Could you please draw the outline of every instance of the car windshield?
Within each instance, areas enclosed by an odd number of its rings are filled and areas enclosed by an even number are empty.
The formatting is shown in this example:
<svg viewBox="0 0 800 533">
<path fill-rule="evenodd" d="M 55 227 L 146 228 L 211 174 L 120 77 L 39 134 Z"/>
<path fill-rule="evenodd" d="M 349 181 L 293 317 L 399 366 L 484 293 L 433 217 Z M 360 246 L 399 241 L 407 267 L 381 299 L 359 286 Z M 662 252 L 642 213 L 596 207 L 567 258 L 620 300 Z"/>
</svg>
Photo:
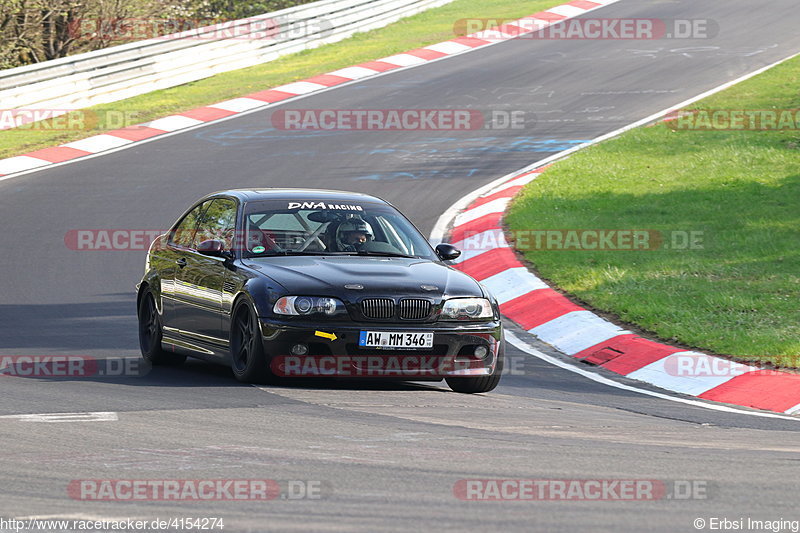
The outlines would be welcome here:
<svg viewBox="0 0 800 533">
<path fill-rule="evenodd" d="M 436 255 L 427 241 L 411 223 L 395 209 L 385 204 L 370 202 L 336 203 L 312 200 L 270 200 L 249 202 L 244 206 L 244 257 L 283 255 L 369 255 L 389 257 L 415 257 L 436 260 Z"/>
</svg>

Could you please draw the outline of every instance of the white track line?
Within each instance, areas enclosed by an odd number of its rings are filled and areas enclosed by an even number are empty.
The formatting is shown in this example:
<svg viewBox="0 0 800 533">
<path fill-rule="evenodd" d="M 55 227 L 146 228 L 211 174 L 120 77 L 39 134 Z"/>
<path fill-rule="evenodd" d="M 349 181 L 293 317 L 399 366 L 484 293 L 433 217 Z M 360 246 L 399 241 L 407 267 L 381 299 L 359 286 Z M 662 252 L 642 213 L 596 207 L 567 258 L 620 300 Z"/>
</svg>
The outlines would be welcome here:
<svg viewBox="0 0 800 533">
<path fill-rule="evenodd" d="M 118 421 L 118 415 L 114 412 L 87 412 L 85 413 L 57 413 L 35 414 L 24 414 L 0 416 L 0 419 L 13 420 L 24 422 L 38 422 L 53 423 L 76 422 L 97 422 Z"/>
</svg>

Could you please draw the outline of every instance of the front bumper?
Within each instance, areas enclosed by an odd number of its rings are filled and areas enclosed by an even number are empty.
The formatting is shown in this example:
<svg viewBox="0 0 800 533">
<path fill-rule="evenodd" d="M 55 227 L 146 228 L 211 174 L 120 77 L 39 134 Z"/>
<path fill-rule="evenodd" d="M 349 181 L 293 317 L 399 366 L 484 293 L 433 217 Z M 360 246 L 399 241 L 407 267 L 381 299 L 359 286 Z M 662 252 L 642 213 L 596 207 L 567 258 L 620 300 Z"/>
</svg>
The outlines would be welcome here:
<svg viewBox="0 0 800 533">
<path fill-rule="evenodd" d="M 503 335 L 500 321 L 476 323 L 454 323 L 450 325 L 423 323 L 413 324 L 361 323 L 324 324 L 283 322 L 261 319 L 264 349 L 273 374 L 289 377 L 342 377 L 385 378 L 422 380 L 459 376 L 475 377 L 491 375 L 496 371 Z M 364 348 L 357 346 L 360 332 L 368 331 L 413 332 L 434 332 L 433 348 L 428 349 L 390 349 Z M 307 353 L 297 354 L 297 345 L 306 347 Z M 478 346 L 486 347 L 486 354 L 479 357 L 481 350 L 475 351 Z"/>
</svg>

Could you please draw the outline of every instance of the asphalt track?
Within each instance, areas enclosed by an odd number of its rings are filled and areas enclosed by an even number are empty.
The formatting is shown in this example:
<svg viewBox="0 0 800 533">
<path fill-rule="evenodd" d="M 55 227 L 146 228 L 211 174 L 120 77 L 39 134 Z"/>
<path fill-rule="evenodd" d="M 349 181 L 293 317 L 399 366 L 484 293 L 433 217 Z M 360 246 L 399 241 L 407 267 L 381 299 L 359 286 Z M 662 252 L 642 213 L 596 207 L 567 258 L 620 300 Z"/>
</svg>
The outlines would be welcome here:
<svg viewBox="0 0 800 533">
<path fill-rule="evenodd" d="M 4 377 L 0 415 L 114 411 L 120 419 L 106 422 L 38 423 L 0 417 L 0 517 L 44 516 L 139 517 L 224 516 L 227 531 L 461 529 L 493 526 L 516 530 L 692 531 L 695 517 L 797 519 L 798 422 L 711 411 L 610 388 L 508 349 L 515 369 L 494 393 L 482 396 L 457 395 L 438 384 L 348 384 L 313 381 L 263 389 L 237 384 L 226 369 L 195 361 L 179 369 L 156 369 L 142 377 L 47 380 Z M 296 186 L 353 190 L 380 195 L 396 204 L 427 233 L 447 206 L 471 190 L 555 152 L 610 131 L 799 51 L 798 17 L 795 0 L 772 0 L 755 6 L 751 0 L 621 1 L 588 16 L 648 18 L 708 18 L 717 21 L 722 32 L 714 39 L 674 41 L 562 41 L 518 40 L 369 80 L 104 156 L 0 182 L 1 354 L 65 354 L 136 359 L 137 351 L 133 287 L 142 272 L 144 252 L 79 252 L 66 248 L 63 235 L 70 229 L 102 228 L 163 229 L 194 199 L 213 190 L 249 186 Z M 193 479 L 256 478 L 317 481 L 324 483 L 324 499 L 302 501 L 101 503 L 71 500 L 65 488 L 73 479 Z M 274 130 L 269 119 L 273 109 L 304 108 L 378 109 L 407 107 L 526 111 L 525 128 L 463 132 L 290 132 Z M 503 478 L 700 480 L 708 483 L 707 499 L 642 502 L 463 502 L 453 496 L 454 483 L 465 478 Z"/>
</svg>

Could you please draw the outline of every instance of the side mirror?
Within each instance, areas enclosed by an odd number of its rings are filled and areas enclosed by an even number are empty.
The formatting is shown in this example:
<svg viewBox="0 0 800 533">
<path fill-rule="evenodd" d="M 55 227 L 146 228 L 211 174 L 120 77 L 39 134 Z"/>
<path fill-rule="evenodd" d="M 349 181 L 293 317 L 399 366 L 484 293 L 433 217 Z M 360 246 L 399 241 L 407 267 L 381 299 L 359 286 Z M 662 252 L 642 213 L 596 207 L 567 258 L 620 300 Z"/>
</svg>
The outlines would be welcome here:
<svg viewBox="0 0 800 533">
<path fill-rule="evenodd" d="M 208 256 L 228 259 L 231 257 L 231 253 L 225 250 L 225 244 L 222 240 L 211 239 L 209 240 L 205 240 L 198 244 L 197 251 L 201 254 Z"/>
<path fill-rule="evenodd" d="M 461 255 L 461 251 L 456 248 L 450 244 L 446 243 L 442 243 L 437 245 L 435 249 L 437 254 L 441 260 L 445 261 L 449 260 L 453 260 L 457 258 Z"/>
</svg>

